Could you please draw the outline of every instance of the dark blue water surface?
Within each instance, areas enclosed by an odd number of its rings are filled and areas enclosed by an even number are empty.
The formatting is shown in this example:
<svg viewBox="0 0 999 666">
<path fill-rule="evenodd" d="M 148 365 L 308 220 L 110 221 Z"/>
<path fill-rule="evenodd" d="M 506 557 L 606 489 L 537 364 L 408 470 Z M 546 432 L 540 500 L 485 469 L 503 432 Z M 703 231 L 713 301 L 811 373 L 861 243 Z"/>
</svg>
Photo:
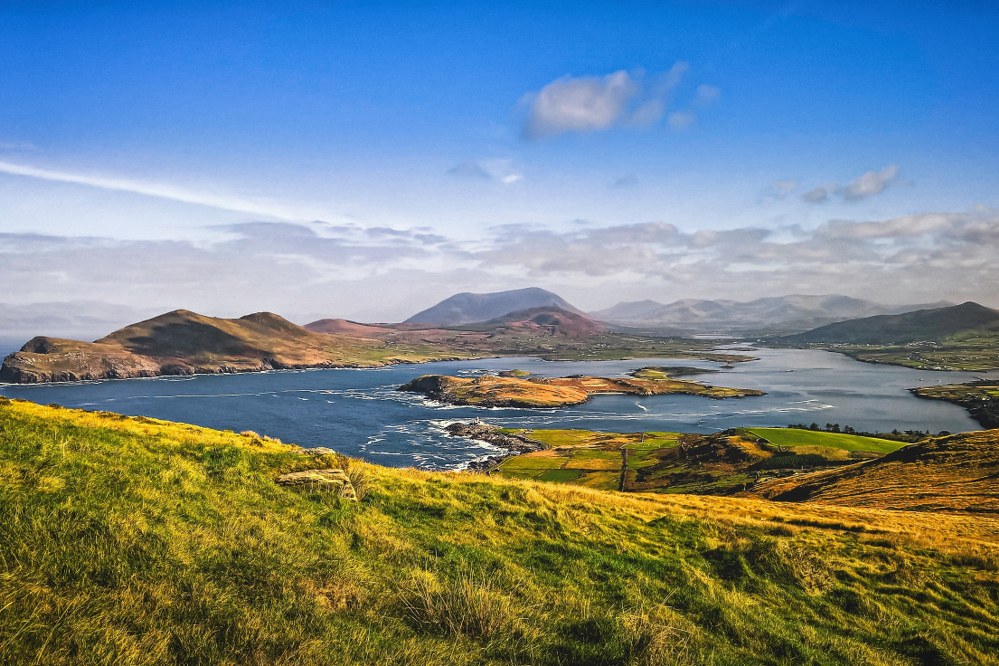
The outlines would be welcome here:
<svg viewBox="0 0 999 666">
<path fill-rule="evenodd" d="M 961 407 L 942 402 L 917 399 L 905 390 L 910 387 L 972 380 L 981 373 L 935 372 L 861 363 L 842 355 L 822 351 L 761 349 L 751 352 L 760 359 L 692 378 L 712 384 L 764 390 L 767 396 L 720 400 L 694 396 L 596 396 L 586 405 L 553 410 L 497 409 L 440 405 L 415 394 L 396 392 L 398 386 L 421 374 L 470 374 L 516 368 L 547 376 L 582 374 L 616 376 L 646 365 L 680 365 L 720 369 L 719 363 L 661 358 L 594 362 L 550 362 L 526 357 L 394 366 L 376 369 L 313 370 L 35 385 L 0 385 L 0 394 L 42 403 L 147 416 L 239 431 L 250 430 L 307 446 L 325 446 L 384 465 L 432 468 L 459 468 L 476 459 L 496 452 L 494 446 L 448 437 L 442 428 L 453 421 L 479 418 L 498 425 L 517 427 L 582 428 L 609 431 L 661 430 L 705 433 L 736 426 L 778 426 L 796 423 L 839 423 L 870 431 L 910 430 L 965 431 L 979 428 Z"/>
</svg>

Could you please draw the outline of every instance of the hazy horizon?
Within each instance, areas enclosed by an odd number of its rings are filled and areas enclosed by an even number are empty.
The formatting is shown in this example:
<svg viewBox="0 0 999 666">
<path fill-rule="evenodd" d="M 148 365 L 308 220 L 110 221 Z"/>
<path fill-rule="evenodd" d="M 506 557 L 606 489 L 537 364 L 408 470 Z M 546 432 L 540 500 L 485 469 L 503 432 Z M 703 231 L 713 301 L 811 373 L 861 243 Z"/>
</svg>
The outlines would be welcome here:
<svg viewBox="0 0 999 666">
<path fill-rule="evenodd" d="M 459 291 L 489 292 L 540 285 L 588 312 L 624 301 L 696 298 L 743 300 L 790 294 L 841 294 L 892 305 L 973 300 L 995 308 L 999 266 L 999 54 L 991 42 L 999 31 L 999 8 L 978 3 L 931 7 L 899 3 L 617 3 L 566 4 L 300 3 L 212 7 L 186 2 L 163 5 L 8 2 L 0 8 L 0 85 L 13 93 L 0 110 L 0 276 L 9 313 L 0 320 L 0 337 L 65 316 L 81 331 L 181 307 L 220 317 L 271 310 L 300 323 L 324 317 L 397 322 Z"/>
</svg>

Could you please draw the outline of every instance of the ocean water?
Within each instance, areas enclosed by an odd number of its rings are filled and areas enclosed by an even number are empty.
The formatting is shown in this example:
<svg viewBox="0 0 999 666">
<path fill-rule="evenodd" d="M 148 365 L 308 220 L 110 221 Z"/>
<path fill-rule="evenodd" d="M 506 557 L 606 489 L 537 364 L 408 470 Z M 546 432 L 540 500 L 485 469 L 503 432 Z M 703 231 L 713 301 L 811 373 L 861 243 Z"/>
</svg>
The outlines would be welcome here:
<svg viewBox="0 0 999 666">
<path fill-rule="evenodd" d="M 582 428 L 607 431 L 672 431 L 708 433 L 736 426 L 779 426 L 797 423 L 837 423 L 868 431 L 919 430 L 960 432 L 980 427 L 959 406 L 916 398 L 905 389 L 916 386 L 970 381 L 979 376 L 997 377 L 997 373 L 935 372 L 861 363 L 840 354 L 811 350 L 758 349 L 750 353 L 760 359 L 723 370 L 717 362 L 662 358 L 616 361 L 553 362 L 530 358 L 507 358 L 394 366 L 385 368 L 288 371 L 232 375 L 210 375 L 38 385 L 0 384 L 0 394 L 47 404 L 147 416 L 237 431 L 250 430 L 306 446 L 324 446 L 386 466 L 457 469 L 498 450 L 490 445 L 447 436 L 443 428 L 454 421 L 476 419 L 503 426 L 541 428 Z M 643 397 L 599 395 L 583 406 L 546 410 L 443 406 L 416 394 L 398 392 L 396 388 L 415 377 L 426 373 L 467 375 L 517 368 L 545 376 L 584 374 L 615 376 L 646 365 L 679 365 L 721 370 L 690 379 L 726 386 L 766 390 L 766 396 L 719 400 L 704 397 L 672 395 Z"/>
</svg>

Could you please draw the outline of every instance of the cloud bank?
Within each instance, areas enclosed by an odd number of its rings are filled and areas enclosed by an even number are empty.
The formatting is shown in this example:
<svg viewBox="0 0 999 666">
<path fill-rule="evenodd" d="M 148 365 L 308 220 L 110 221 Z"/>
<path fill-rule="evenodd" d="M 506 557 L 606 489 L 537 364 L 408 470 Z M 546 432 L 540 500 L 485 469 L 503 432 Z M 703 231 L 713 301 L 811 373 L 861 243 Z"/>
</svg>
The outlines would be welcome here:
<svg viewBox="0 0 999 666">
<path fill-rule="evenodd" d="M 565 294 L 584 308 L 604 307 L 618 300 L 682 298 L 687 296 L 749 298 L 786 293 L 842 293 L 890 302 L 972 299 L 999 307 L 994 287 L 999 281 L 999 210 L 983 208 L 964 212 L 941 212 L 871 220 L 832 220 L 809 230 L 793 225 L 776 229 L 749 226 L 729 229 L 689 231 L 663 221 L 600 226 L 579 224 L 564 232 L 524 225 L 497 226 L 477 241 L 460 243 L 426 229 L 364 228 L 347 225 L 260 222 L 213 227 L 222 239 L 206 245 L 183 241 L 129 241 L 90 237 L 0 233 L 0 283 L 18 285 L 17 304 L 95 300 L 137 307 L 185 307 L 211 314 L 230 316 L 268 309 L 306 321 L 328 315 L 378 321 L 399 320 L 457 291 L 487 291 L 539 284 L 545 286 L 572 285 Z"/>
</svg>

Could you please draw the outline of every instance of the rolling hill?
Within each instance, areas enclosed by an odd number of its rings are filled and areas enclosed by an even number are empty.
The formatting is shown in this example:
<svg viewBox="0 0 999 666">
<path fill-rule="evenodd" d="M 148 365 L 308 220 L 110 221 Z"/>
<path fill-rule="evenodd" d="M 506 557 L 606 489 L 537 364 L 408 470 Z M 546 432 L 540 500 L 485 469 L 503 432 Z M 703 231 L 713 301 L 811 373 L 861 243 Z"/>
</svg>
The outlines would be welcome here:
<svg viewBox="0 0 999 666">
<path fill-rule="evenodd" d="M 800 343 L 868 344 L 873 345 L 907 343 L 919 341 L 936 341 L 958 334 L 976 330 L 999 331 L 999 312 L 970 301 L 956 306 L 920 310 L 896 315 L 882 315 L 834 323 L 800 334 L 779 338 L 779 342 Z"/>
<path fill-rule="evenodd" d="M 186 310 L 176 310 L 121 329 L 91 343 L 57 338 L 36 337 L 5 359 L 0 370 L 0 380 L 21 383 L 89 380 L 167 375 L 242 372 L 289 368 L 356 366 L 380 365 L 401 360 L 427 360 L 434 357 L 426 348 L 422 352 L 388 347 L 382 342 L 368 338 L 317 333 L 296 325 L 273 313 L 257 313 L 234 319 L 209 317 Z M 443 357 L 454 357 L 454 351 L 446 350 Z"/>
<path fill-rule="evenodd" d="M 538 307 L 508 313 L 502 316 L 471 327 L 476 328 L 525 332 L 543 335 L 574 338 L 581 338 L 608 332 L 606 326 L 584 315 L 557 307 Z"/>
<path fill-rule="evenodd" d="M 137 417 L 63 409 L 0 399 L 0 664 L 423 664 L 429 666 L 485 664 L 858 664 L 999 663 L 995 593 L 999 586 L 999 520 L 982 516 L 906 512 L 737 498 L 629 494 L 463 473 L 434 473 L 384 468 L 322 451 L 307 451 L 248 432 L 238 434 Z"/>
<path fill-rule="evenodd" d="M 940 303 L 928 306 L 914 305 L 896 307 L 886 306 L 867 300 L 838 295 L 789 295 L 763 298 L 750 301 L 683 299 L 665 305 L 651 300 L 620 303 L 608 309 L 590 313 L 595 319 L 619 325 L 683 329 L 690 331 L 722 331 L 726 332 L 753 331 L 802 331 L 832 322 L 874 315 L 900 313 L 927 307 L 937 307 L 951 303 Z"/>
<path fill-rule="evenodd" d="M 511 313 L 537 308 L 554 307 L 571 313 L 582 314 L 582 312 L 554 293 L 537 287 L 489 293 L 460 293 L 450 297 L 433 306 L 414 315 L 403 322 L 409 324 L 420 324 L 449 327 L 490 321 Z"/>
<path fill-rule="evenodd" d="M 881 509 L 961 512 L 999 515 L 999 430 L 989 430 L 929 439 L 903 447 L 882 457 L 835 469 L 776 480 L 753 489 L 756 495 L 778 501 L 806 501 L 858 507 L 868 507 Z"/>
</svg>

